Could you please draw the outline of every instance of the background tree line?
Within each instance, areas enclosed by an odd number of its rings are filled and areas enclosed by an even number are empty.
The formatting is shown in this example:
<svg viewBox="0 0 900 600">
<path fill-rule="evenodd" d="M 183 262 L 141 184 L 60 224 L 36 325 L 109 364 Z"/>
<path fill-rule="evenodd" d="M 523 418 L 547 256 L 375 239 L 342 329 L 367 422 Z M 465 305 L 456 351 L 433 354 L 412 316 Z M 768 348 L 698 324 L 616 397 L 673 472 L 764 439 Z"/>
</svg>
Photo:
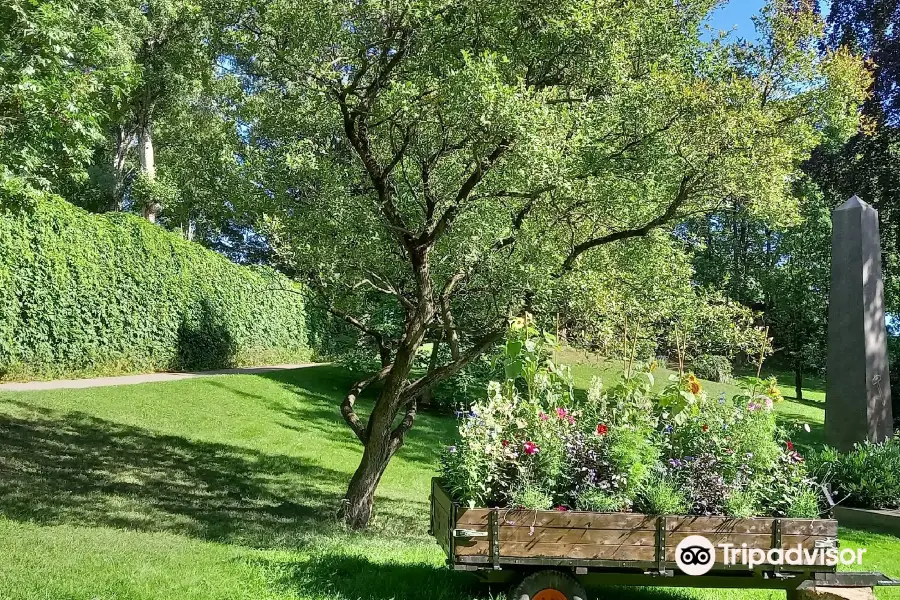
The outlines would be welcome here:
<svg viewBox="0 0 900 600">
<path fill-rule="evenodd" d="M 241 262 L 268 263 L 309 287 L 319 303 L 352 330 L 365 374 L 348 393 L 340 411 L 365 451 L 348 491 L 345 517 L 353 527 L 367 524 L 379 478 L 414 422 L 419 401 L 469 368 L 503 336 L 508 318 L 526 313 L 575 342 L 622 358 L 664 356 L 681 364 L 710 355 L 730 360 L 770 350 L 798 375 L 823 367 L 831 208 L 857 192 L 882 212 L 889 311 L 893 307 L 898 213 L 891 202 L 895 189 L 896 2 L 833 2 L 828 16 L 805 0 L 772 0 L 758 17 L 755 41 L 704 33 L 704 21 L 717 1 L 627 3 L 605 0 L 530 3 L 502 0 L 476 6 L 453 0 L 346 2 L 335 0 L 10 1 L 0 8 L 0 185 L 6 201 L 36 202 L 51 192 L 94 211 L 133 211 Z M 368 420 L 355 413 L 354 401 L 370 385 L 379 391 Z"/>
</svg>

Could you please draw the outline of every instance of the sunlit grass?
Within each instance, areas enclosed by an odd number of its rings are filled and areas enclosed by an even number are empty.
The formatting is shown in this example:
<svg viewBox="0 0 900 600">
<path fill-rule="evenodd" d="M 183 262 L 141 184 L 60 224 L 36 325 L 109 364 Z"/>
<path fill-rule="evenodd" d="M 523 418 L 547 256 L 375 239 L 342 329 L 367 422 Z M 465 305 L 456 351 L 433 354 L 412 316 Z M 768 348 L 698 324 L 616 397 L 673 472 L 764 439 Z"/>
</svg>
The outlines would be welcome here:
<svg viewBox="0 0 900 600">
<path fill-rule="evenodd" d="M 436 472 L 438 449 L 452 439 L 455 422 L 452 418 L 423 414 L 385 476 L 379 492 L 373 528 L 364 534 L 348 532 L 334 519 L 348 479 L 359 459 L 361 448 L 342 422 L 336 407 L 352 377 L 332 366 L 256 376 L 237 375 L 125 387 L 0 394 L 0 600 L 250 599 L 379 600 L 402 599 L 466 600 L 498 593 L 478 585 L 470 575 L 446 570 L 442 552 L 427 534 L 429 480 Z M 900 539 L 844 531 L 844 545 L 869 545 L 871 566 L 900 577 Z M 608 590 L 609 597 L 650 598 L 784 598 L 780 593 L 702 590 Z M 778 409 L 783 416 L 821 423 L 821 408 L 784 402 Z M 615 379 L 615 365 L 588 364 L 574 367 L 580 386 L 585 386 L 594 372 Z M 879 593 L 879 598 L 900 598 L 898 594 Z"/>
</svg>

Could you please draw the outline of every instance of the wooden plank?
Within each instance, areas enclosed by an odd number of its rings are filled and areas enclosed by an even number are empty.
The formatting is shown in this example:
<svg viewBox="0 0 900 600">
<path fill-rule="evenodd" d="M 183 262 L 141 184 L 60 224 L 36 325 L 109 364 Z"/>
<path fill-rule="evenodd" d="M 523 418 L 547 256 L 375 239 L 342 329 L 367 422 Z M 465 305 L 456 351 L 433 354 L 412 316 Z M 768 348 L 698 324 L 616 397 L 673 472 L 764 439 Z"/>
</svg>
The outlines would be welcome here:
<svg viewBox="0 0 900 600">
<path fill-rule="evenodd" d="M 774 518 L 741 518 L 719 517 L 686 516 L 684 517 L 667 517 L 667 527 L 669 532 L 722 533 L 726 532 L 742 534 L 772 534 Z M 837 536 L 837 522 L 833 520 L 821 519 L 780 519 L 783 535 L 808 535 Z"/>
<path fill-rule="evenodd" d="M 434 536 L 439 544 L 449 556 L 450 516 L 442 506 L 436 505 L 434 517 L 435 519 L 433 531 L 434 531 Z"/>
<path fill-rule="evenodd" d="M 676 559 L 676 547 L 667 547 L 666 552 L 666 560 L 669 562 L 674 563 Z M 724 564 L 724 557 L 721 551 L 717 550 L 716 561 L 716 565 Z M 819 554 L 819 559 L 818 564 L 822 563 L 824 559 L 824 548 Z M 803 561 L 808 565 L 817 564 L 814 560 L 809 562 Z M 789 565 L 785 564 L 784 567 L 788 569 L 792 566 L 802 566 L 800 565 Z M 737 558 L 738 562 L 740 566 L 740 553 Z M 801 554 L 801 560 L 806 559 Z"/>
<path fill-rule="evenodd" d="M 786 535 L 796 535 L 819 536 L 836 537 L 838 533 L 838 521 L 829 519 L 781 519 L 782 533 Z"/>
<path fill-rule="evenodd" d="M 667 547 L 675 548 L 683 540 L 692 535 L 702 535 L 715 546 L 722 544 L 731 544 L 739 547 L 746 543 L 748 548 L 757 548 L 768 549 L 772 547 L 772 536 L 768 534 L 751 534 L 717 533 L 699 534 L 691 532 L 680 532 L 667 535 Z M 815 548 L 815 541 L 829 539 L 824 536 L 786 535 L 782 538 L 782 548 L 796 547 L 799 543 L 803 548 Z"/>
<path fill-rule="evenodd" d="M 546 527 L 535 527 L 533 530 L 529 527 L 501 526 L 500 531 L 500 541 L 555 543 L 572 545 L 587 544 L 608 545 L 653 546 L 655 542 L 655 531 L 642 530 L 573 529 Z"/>
<path fill-rule="evenodd" d="M 499 509 L 500 526 L 546 527 L 576 529 L 639 530 L 655 531 L 656 517 L 635 513 L 600 513 L 565 511 L 552 511 L 516 510 Z M 475 529 L 477 525 L 487 526 L 489 509 L 461 509 L 457 521 L 457 526 Z"/>
<path fill-rule="evenodd" d="M 715 517 L 691 516 L 666 517 L 667 532 L 680 533 L 725 533 L 748 534 L 767 534 L 771 535 L 773 527 L 773 519 L 749 518 Z"/>
<path fill-rule="evenodd" d="M 435 505 L 443 507 L 445 511 L 449 516 L 450 510 L 452 504 L 452 500 L 444 488 L 437 482 L 435 482 L 432 489 L 433 491 L 433 496 Z"/>
<path fill-rule="evenodd" d="M 477 508 L 465 508 L 460 506 L 458 510 L 456 524 L 457 527 L 487 531 L 488 517 L 491 509 Z"/>
<path fill-rule="evenodd" d="M 549 542 L 515 542 L 508 541 L 500 543 L 500 557 L 522 558 L 584 559 L 652 561 L 656 555 L 653 546 L 621 546 L 580 544 L 574 545 Z M 457 545 L 457 556 L 489 556 L 489 541 L 480 539 L 471 542 L 467 545 Z"/>
</svg>

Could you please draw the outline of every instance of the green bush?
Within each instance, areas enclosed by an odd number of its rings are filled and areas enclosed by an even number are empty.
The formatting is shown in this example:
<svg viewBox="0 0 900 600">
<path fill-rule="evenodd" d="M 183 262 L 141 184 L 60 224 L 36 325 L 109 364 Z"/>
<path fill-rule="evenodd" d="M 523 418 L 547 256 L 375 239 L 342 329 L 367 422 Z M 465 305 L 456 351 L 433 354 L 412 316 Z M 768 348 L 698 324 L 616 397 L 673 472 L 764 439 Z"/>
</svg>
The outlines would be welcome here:
<svg viewBox="0 0 900 600">
<path fill-rule="evenodd" d="M 677 515 L 687 513 L 690 507 L 684 492 L 673 482 L 663 475 L 652 478 L 644 482 L 635 502 L 635 510 L 646 514 L 657 515 Z"/>
<path fill-rule="evenodd" d="M 315 333 L 324 331 L 318 322 L 311 328 L 301 288 L 270 270 L 239 266 L 217 254 L 135 216 L 124 214 L 91 215 L 57 197 L 26 199 L 0 198 L 0 378 L 47 378 L 146 371 L 215 368 L 310 359 Z"/>
<path fill-rule="evenodd" d="M 700 378 L 721 383 L 729 383 L 733 378 L 733 366 L 731 361 L 728 357 L 719 355 L 704 355 L 692 360 L 692 366 L 693 372 Z"/>
<path fill-rule="evenodd" d="M 879 444 L 867 442 L 857 444 L 850 452 L 842 453 L 832 448 L 827 448 L 810 458 L 810 466 L 818 480 L 831 485 L 833 499 L 846 506 L 873 509 L 889 509 L 900 508 L 900 437 L 896 436 Z"/>
</svg>

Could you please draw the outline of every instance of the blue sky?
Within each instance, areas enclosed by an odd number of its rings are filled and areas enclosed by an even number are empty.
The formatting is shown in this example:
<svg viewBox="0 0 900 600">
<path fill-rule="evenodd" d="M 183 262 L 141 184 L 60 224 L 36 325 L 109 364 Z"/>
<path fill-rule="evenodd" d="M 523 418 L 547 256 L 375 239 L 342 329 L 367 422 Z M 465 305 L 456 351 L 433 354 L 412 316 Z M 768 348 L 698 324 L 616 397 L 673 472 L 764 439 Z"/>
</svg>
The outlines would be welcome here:
<svg viewBox="0 0 900 600">
<path fill-rule="evenodd" d="M 734 31 L 730 35 L 742 38 L 755 39 L 756 35 L 751 17 L 759 12 L 764 4 L 764 0 L 731 0 L 711 13 L 707 23 L 716 31 Z"/>
<path fill-rule="evenodd" d="M 756 39 L 756 34 L 751 17 L 759 13 L 766 0 L 730 0 L 711 13 L 707 23 L 716 31 L 720 30 L 730 32 L 732 37 L 751 39 Z M 830 0 L 819 0 L 818 4 L 823 17 L 827 17 L 830 7 Z"/>
</svg>

